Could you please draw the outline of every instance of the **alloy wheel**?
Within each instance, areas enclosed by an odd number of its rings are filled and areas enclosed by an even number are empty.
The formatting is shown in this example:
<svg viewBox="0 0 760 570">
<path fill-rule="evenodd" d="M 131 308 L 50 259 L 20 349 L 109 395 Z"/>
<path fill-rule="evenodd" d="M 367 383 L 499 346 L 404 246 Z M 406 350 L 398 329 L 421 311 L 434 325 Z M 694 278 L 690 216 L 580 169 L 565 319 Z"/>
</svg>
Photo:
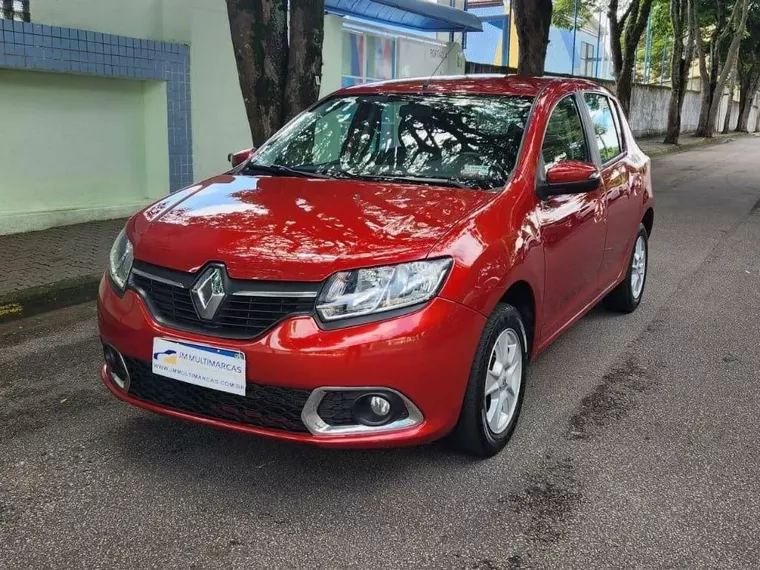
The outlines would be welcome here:
<svg viewBox="0 0 760 570">
<path fill-rule="evenodd" d="M 485 380 L 484 402 L 485 418 L 489 429 L 495 434 L 500 434 L 508 427 L 516 409 L 522 378 L 523 352 L 517 332 L 510 328 L 502 331 L 495 343 L 491 353 Z"/>
<path fill-rule="evenodd" d="M 636 241 L 632 260 L 631 273 L 631 292 L 634 299 L 638 299 L 641 295 L 643 288 L 646 274 L 647 254 L 645 241 L 643 236 L 639 235 Z"/>
</svg>

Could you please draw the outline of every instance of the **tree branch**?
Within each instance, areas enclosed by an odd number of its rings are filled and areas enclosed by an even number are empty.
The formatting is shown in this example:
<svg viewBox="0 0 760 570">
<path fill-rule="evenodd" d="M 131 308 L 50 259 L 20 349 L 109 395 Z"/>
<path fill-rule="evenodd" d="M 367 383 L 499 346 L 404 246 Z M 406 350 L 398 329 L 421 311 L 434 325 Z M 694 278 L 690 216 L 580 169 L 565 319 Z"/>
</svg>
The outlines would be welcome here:
<svg viewBox="0 0 760 570">
<path fill-rule="evenodd" d="M 619 20 L 618 24 L 622 29 L 625 25 L 626 21 L 633 11 L 634 1 L 632 1 L 628 7 Z M 638 0 L 635 0 L 635 3 L 638 4 Z M 617 10 L 617 5 L 614 9 Z"/>
<path fill-rule="evenodd" d="M 739 16 L 740 10 L 742 8 L 743 4 L 742 0 L 738 0 L 734 2 L 734 6 L 729 20 L 723 28 L 717 39 L 717 43 L 720 43 L 726 39 L 732 32 L 732 27 L 735 25 L 734 22 Z M 720 2 L 717 3 L 720 5 Z"/>
</svg>

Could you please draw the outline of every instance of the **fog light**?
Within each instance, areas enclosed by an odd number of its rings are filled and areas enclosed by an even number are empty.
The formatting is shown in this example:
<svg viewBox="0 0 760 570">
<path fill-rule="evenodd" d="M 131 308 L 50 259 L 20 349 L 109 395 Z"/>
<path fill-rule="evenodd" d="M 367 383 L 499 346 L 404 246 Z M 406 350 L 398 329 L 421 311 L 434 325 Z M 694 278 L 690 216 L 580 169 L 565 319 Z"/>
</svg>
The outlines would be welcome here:
<svg viewBox="0 0 760 570">
<path fill-rule="evenodd" d="M 370 399 L 370 407 L 372 411 L 378 416 L 382 418 L 388 415 L 392 406 L 388 400 L 381 396 L 372 396 Z"/>
<path fill-rule="evenodd" d="M 129 390 L 130 379 L 123 358 L 119 352 L 109 345 L 103 344 L 104 357 L 107 365 L 107 371 L 112 381 L 120 388 L 125 391 Z"/>
<path fill-rule="evenodd" d="M 381 426 L 392 422 L 400 417 L 406 410 L 405 406 L 401 398 L 396 394 L 389 392 L 375 392 L 364 394 L 357 398 L 354 403 L 352 413 L 353 417 L 357 423 L 367 426 Z"/>
</svg>

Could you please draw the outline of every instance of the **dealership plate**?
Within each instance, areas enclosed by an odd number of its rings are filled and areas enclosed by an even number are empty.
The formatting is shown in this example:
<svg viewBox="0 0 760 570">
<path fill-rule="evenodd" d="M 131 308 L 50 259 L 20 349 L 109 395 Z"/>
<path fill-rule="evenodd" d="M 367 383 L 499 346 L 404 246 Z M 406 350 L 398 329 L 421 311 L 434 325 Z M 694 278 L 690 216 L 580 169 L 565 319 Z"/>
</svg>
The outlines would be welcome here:
<svg viewBox="0 0 760 570">
<path fill-rule="evenodd" d="M 203 387 L 238 395 L 245 396 L 246 390 L 245 372 L 246 372 L 245 356 L 242 352 L 187 342 L 159 338 L 155 338 L 153 344 L 152 369 L 154 374 Z"/>
</svg>

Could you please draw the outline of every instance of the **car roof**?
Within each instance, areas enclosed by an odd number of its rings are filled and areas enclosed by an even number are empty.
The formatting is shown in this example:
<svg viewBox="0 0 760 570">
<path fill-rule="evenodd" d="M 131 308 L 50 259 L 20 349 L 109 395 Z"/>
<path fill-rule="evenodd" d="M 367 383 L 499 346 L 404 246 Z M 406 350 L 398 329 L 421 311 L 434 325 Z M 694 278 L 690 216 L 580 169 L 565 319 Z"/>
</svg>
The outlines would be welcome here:
<svg viewBox="0 0 760 570">
<path fill-rule="evenodd" d="M 548 85 L 569 91 L 584 89 L 606 90 L 590 80 L 571 78 L 534 77 L 514 75 L 474 74 L 476 75 L 446 76 L 438 76 L 430 78 L 398 79 L 358 85 L 341 89 L 334 94 L 339 95 L 370 94 L 401 94 L 416 93 L 494 95 L 513 95 L 535 97 Z"/>
</svg>

